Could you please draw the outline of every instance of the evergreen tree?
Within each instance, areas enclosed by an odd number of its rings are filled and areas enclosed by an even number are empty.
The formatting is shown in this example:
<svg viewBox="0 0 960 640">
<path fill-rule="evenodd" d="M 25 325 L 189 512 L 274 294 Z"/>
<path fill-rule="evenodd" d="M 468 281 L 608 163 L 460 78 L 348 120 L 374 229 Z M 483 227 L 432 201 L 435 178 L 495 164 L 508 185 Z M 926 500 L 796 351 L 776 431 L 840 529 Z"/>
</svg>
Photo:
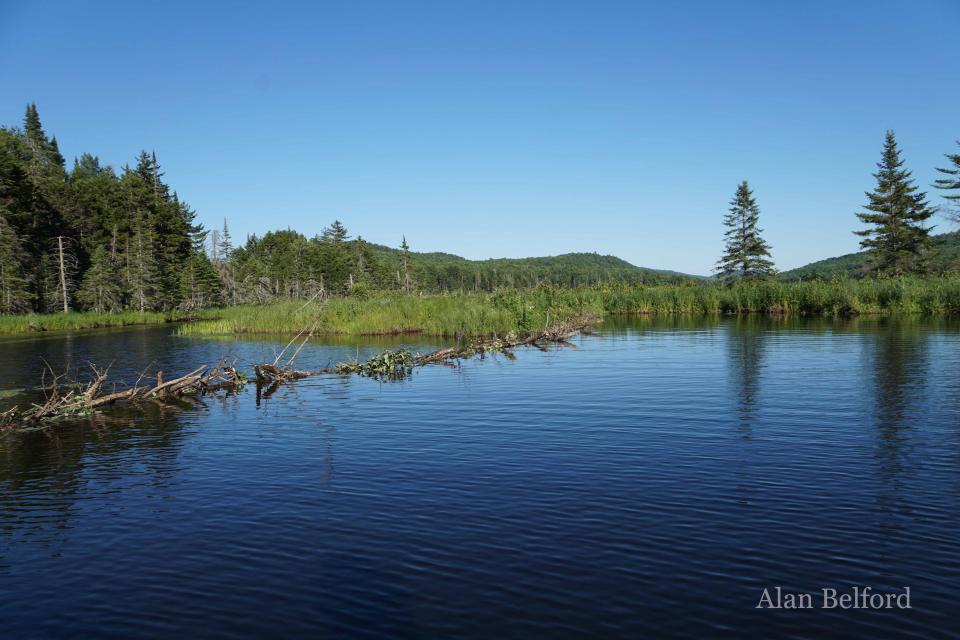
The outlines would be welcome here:
<svg viewBox="0 0 960 640">
<path fill-rule="evenodd" d="M 322 235 L 322 240 L 332 242 L 336 244 L 346 241 L 348 237 L 348 233 L 346 229 L 339 220 L 335 220 L 331 226 L 324 229 Z"/>
<path fill-rule="evenodd" d="M 0 128 L 0 291 L 0 310 L 64 311 L 74 299 L 83 307 L 97 308 L 171 309 L 180 304 L 186 294 L 182 275 L 187 264 L 200 274 L 199 283 L 211 274 L 202 261 L 190 262 L 201 249 L 207 232 L 195 220 L 197 214 L 166 185 L 155 153 L 141 152 L 133 169 L 126 168 L 120 177 L 91 154 L 80 154 L 68 174 L 56 137 L 47 137 L 35 104 L 26 107 L 22 129 Z M 109 284 L 102 278 L 111 268 L 116 272 Z"/>
<path fill-rule="evenodd" d="M 237 303 L 237 285 L 233 261 L 234 249 L 226 217 L 224 218 L 223 227 L 215 236 L 214 251 L 215 249 L 214 264 L 222 284 L 222 296 L 223 300 L 232 304 Z"/>
<path fill-rule="evenodd" d="M 937 168 L 937 171 L 947 176 L 936 180 L 934 186 L 939 189 L 947 191 L 943 196 L 948 202 L 948 207 L 945 212 L 946 216 L 956 223 L 960 224 L 960 153 L 944 154 L 952 166 L 948 168 Z M 960 140 L 956 142 L 960 145 Z"/>
<path fill-rule="evenodd" d="M 887 131 L 882 158 L 878 165 L 878 171 L 873 174 L 877 181 L 877 188 L 872 192 L 867 192 L 868 203 L 865 207 L 866 212 L 856 213 L 859 219 L 873 228 L 853 232 L 864 238 L 860 244 L 863 249 L 871 250 L 870 261 L 871 268 L 877 273 L 889 276 L 898 276 L 925 271 L 930 240 L 929 235 L 930 229 L 922 224 L 933 215 L 934 210 L 927 205 L 925 193 L 919 192 L 911 179 L 911 172 L 903 168 L 903 161 L 893 131 Z"/>
<path fill-rule="evenodd" d="M 158 276 L 154 250 L 154 237 L 152 231 L 146 223 L 138 216 L 135 221 L 132 235 L 126 251 L 125 262 L 126 279 L 128 288 L 127 292 L 131 307 L 141 312 L 155 308 L 155 295 Z"/>
<path fill-rule="evenodd" d="M 121 309 L 122 295 L 121 288 L 116 275 L 118 269 L 106 246 L 98 246 L 92 255 L 90 265 L 84 275 L 79 289 L 77 293 L 77 299 L 85 309 L 101 313 L 113 312 Z"/>
<path fill-rule="evenodd" d="M 180 271 L 185 262 L 194 253 L 202 251 L 202 240 L 196 240 L 204 234 L 202 228 L 191 224 L 194 213 L 189 207 L 179 201 L 175 194 L 168 199 L 156 197 L 151 208 L 150 225 L 153 236 L 152 240 L 153 256 L 156 272 L 154 307 L 163 310 L 175 309 L 180 304 L 182 291 L 180 276 Z M 162 184 L 161 191 L 166 192 L 166 186 Z"/>
<path fill-rule="evenodd" d="M 181 299 L 180 307 L 187 310 L 193 310 L 222 303 L 221 284 L 216 270 L 206 254 L 196 251 L 185 263 L 180 273 Z"/>
<path fill-rule="evenodd" d="M 153 192 L 155 197 L 159 200 L 168 200 L 170 196 L 168 187 L 161 181 L 164 174 L 160 169 L 155 152 L 149 154 L 145 151 L 141 151 L 135 171 L 140 176 Z"/>
<path fill-rule="evenodd" d="M 46 142 L 46 135 L 43 130 L 36 105 L 35 103 L 31 103 L 26 107 L 24 119 L 24 131 L 28 139 L 37 142 L 41 141 Z"/>
<path fill-rule="evenodd" d="M 353 264 L 353 257 L 349 247 L 345 244 L 349 234 L 346 229 L 338 219 L 331 226 L 324 229 L 317 247 L 317 260 L 320 266 L 319 274 L 324 282 L 324 287 L 333 292 L 342 293 L 348 288 Z"/>
<path fill-rule="evenodd" d="M 53 162 L 60 167 L 64 168 L 66 163 L 65 159 L 60 152 L 56 136 L 53 136 L 50 141 L 49 148 L 49 154 Z"/>
<path fill-rule="evenodd" d="M 35 103 L 30 103 L 26 108 L 24 119 L 24 130 L 25 138 L 29 152 L 31 174 L 35 176 L 39 175 L 43 168 L 45 156 L 49 143 L 47 136 L 43 129 Z"/>
<path fill-rule="evenodd" d="M 231 237 L 228 226 L 227 220 L 225 217 L 222 229 L 218 235 L 217 250 L 218 259 L 224 262 L 228 262 L 230 259 L 233 251 L 233 247 Z"/>
<path fill-rule="evenodd" d="M 357 281 L 369 286 L 373 286 L 378 284 L 380 267 L 373 251 L 369 244 L 362 237 L 358 235 L 355 244 L 355 268 L 357 275 Z"/>
<path fill-rule="evenodd" d="M 6 213 L 0 204 L 0 313 L 6 314 L 19 313 L 29 311 L 31 303 L 31 296 L 26 279 L 22 275 L 24 254 L 18 237 L 12 226 L 6 221 Z"/>
<path fill-rule="evenodd" d="M 43 128 L 36 105 L 32 103 L 27 106 L 24 118 L 24 134 L 30 158 L 30 171 L 32 176 L 36 178 L 44 175 L 55 174 L 62 174 L 64 161 L 55 138 L 49 139 Z"/>
<path fill-rule="evenodd" d="M 719 276 L 727 282 L 737 278 L 746 278 L 753 279 L 770 277 L 775 274 L 774 264 L 770 257 L 770 247 L 761 236 L 762 230 L 758 227 L 760 211 L 747 181 L 743 181 L 738 187 L 729 210 L 724 219 L 724 223 L 728 228 L 725 234 L 725 253 L 719 261 L 716 270 Z"/>
</svg>

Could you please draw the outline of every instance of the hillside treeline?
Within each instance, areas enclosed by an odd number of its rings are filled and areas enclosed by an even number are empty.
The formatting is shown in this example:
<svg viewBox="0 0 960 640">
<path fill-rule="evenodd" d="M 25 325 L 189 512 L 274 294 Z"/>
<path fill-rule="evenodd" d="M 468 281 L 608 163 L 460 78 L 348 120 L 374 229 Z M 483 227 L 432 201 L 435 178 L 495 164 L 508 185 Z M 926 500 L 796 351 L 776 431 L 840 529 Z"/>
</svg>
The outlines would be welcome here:
<svg viewBox="0 0 960 640">
<path fill-rule="evenodd" d="M 83 153 L 69 167 L 54 137 L 45 131 L 35 104 L 28 105 L 21 128 L 0 128 L 0 314 L 86 310 L 101 312 L 186 310 L 224 304 L 310 298 L 320 293 L 361 295 L 370 288 L 433 292 L 536 286 L 542 282 L 572 286 L 604 282 L 655 283 L 676 280 L 674 275 L 638 268 L 611 256 L 576 254 L 556 257 L 472 262 L 449 254 L 418 254 L 410 251 L 405 238 L 397 249 L 369 244 L 359 236 L 352 238 L 338 220 L 311 239 L 290 229 L 252 237 L 235 247 L 225 220 L 223 229 L 205 230 L 196 220 L 196 214 L 168 183 L 155 154 L 143 151 L 132 164 L 119 170 L 103 165 L 95 155 Z"/>
</svg>

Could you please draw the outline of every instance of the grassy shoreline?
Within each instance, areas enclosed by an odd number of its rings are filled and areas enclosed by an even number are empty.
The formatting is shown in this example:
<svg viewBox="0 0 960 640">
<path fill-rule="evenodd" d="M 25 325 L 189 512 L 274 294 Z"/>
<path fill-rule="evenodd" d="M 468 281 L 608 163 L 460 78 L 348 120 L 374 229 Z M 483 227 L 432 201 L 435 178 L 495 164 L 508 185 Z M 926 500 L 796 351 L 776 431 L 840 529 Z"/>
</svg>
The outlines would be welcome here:
<svg viewBox="0 0 960 640">
<path fill-rule="evenodd" d="M 214 310 L 208 310 L 200 313 L 192 312 L 136 312 L 132 311 L 116 313 L 75 312 L 50 314 L 0 315 L 0 336 L 52 332 L 64 332 L 100 328 L 112 328 L 143 325 L 160 325 L 173 322 L 179 322 L 211 316 Z"/>
<path fill-rule="evenodd" d="M 960 276 L 888 280 L 839 280 L 832 282 L 781 282 L 747 283 L 726 287 L 715 284 L 667 285 L 638 287 L 618 286 L 566 289 L 547 287 L 524 291 L 417 296 L 388 293 L 374 294 L 364 299 L 346 298 L 328 300 L 323 307 L 292 302 L 221 309 L 217 318 L 181 326 L 177 333 L 193 336 L 256 333 L 295 333 L 305 327 L 315 327 L 318 334 L 361 335 L 387 335 L 420 334 L 443 337 L 459 336 L 474 337 L 519 333 L 540 328 L 560 318 L 588 315 L 600 317 L 622 315 L 710 315 L 767 314 L 815 317 L 848 317 L 862 315 L 914 314 L 935 316 L 960 315 Z"/>
<path fill-rule="evenodd" d="M 462 293 L 427 295 L 407 295 L 395 292 L 375 292 L 362 297 L 333 298 L 322 304 L 296 301 L 211 309 L 192 314 L 146 313 L 95 314 L 81 313 L 0 317 L 0 335 L 26 334 L 38 331 L 64 331 L 90 328 L 156 324 L 193 319 L 177 329 L 181 336 L 205 336 L 249 334 L 293 334 L 306 327 L 315 327 L 317 334 L 356 336 L 381 336 L 417 334 L 441 337 L 483 337 L 535 330 L 563 318 L 590 315 L 599 317 L 622 315 L 710 315 L 765 314 L 828 317 L 905 314 L 934 315 L 960 315 L 960 275 L 889 280 L 855 280 L 741 283 L 727 288 L 715 283 L 645 286 L 605 286 L 571 289 L 542 287 L 531 290 L 503 290 L 492 293 Z"/>
</svg>

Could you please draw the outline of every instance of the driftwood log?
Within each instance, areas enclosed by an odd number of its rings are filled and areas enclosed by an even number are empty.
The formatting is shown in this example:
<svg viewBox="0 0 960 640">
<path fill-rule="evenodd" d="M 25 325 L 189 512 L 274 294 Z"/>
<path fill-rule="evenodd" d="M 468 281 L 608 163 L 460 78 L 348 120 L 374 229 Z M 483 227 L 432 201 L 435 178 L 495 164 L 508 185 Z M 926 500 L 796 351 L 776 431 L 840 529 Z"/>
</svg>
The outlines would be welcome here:
<svg viewBox="0 0 960 640">
<path fill-rule="evenodd" d="M 0 429 L 10 429 L 28 427 L 58 419 L 87 415 L 105 406 L 120 403 L 137 403 L 178 399 L 188 393 L 204 393 L 220 390 L 235 390 L 243 386 L 245 380 L 236 367 L 236 362 L 228 363 L 223 360 L 213 367 L 204 365 L 186 375 L 164 382 L 162 372 L 157 372 L 157 383 L 153 385 L 142 385 L 143 374 L 134 385 L 122 390 L 105 391 L 107 385 L 109 368 L 100 370 L 96 365 L 90 365 L 93 372 L 92 380 L 86 386 L 75 383 L 64 383 L 65 374 L 51 374 L 52 382 L 43 386 L 45 400 L 22 411 L 17 406 L 0 414 Z"/>
<path fill-rule="evenodd" d="M 64 374 L 55 375 L 48 365 L 42 382 L 46 400 L 22 411 L 16 407 L 0 413 L 0 431 L 35 426 L 59 419 L 87 415 L 110 405 L 121 403 L 133 404 L 174 402 L 189 394 L 203 394 L 221 391 L 234 392 L 244 386 L 246 379 L 237 368 L 236 360 L 230 362 L 222 360 L 212 367 L 204 365 L 176 378 L 165 380 L 162 370 L 157 372 L 155 382 L 144 384 L 145 375 L 141 375 L 137 382 L 125 389 L 107 388 L 109 367 L 101 369 L 91 363 L 92 380 L 85 385 L 66 381 Z M 271 362 L 252 365 L 257 389 L 257 400 L 272 395 L 280 385 L 307 377 L 327 374 L 342 375 L 358 374 L 385 380 L 402 378 L 410 374 L 414 368 L 431 365 L 451 365 L 454 361 L 494 353 L 512 357 L 511 350 L 518 347 L 533 347 L 545 350 L 545 344 L 571 346 L 568 340 L 598 322 L 597 317 L 585 316 L 548 326 L 541 331 L 517 336 L 495 337 L 437 350 L 427 354 L 414 354 L 403 349 L 383 352 L 364 362 L 342 362 L 331 368 L 310 371 L 293 369 L 294 361 L 314 333 L 314 329 L 301 330 Z M 298 345 L 284 363 L 283 358 L 299 340 Z M 47 371 L 52 378 L 51 383 L 46 383 Z"/>
</svg>

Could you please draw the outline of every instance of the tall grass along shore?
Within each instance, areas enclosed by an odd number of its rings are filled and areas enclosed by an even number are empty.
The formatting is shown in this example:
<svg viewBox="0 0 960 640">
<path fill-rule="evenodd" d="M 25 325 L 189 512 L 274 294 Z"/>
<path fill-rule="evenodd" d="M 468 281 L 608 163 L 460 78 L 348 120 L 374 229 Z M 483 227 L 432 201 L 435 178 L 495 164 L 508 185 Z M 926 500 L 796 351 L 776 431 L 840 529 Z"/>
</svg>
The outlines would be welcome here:
<svg viewBox="0 0 960 640">
<path fill-rule="evenodd" d="M 154 312 L 137 312 L 131 311 L 116 313 L 77 312 L 63 313 L 15 315 L 0 315 L 0 335 L 15 335 L 42 332 L 71 331 L 85 329 L 142 325 L 156 325 L 216 315 L 217 310 L 207 310 L 200 313 L 174 312 L 170 313 Z"/>
<path fill-rule="evenodd" d="M 960 314 L 960 277 L 948 277 L 792 282 L 756 282 L 724 286 L 712 283 L 681 285 L 592 287 L 571 289 L 542 287 L 531 290 L 418 296 L 393 293 L 372 294 L 363 298 L 335 298 L 322 304 L 295 302 L 229 307 L 215 312 L 216 318 L 183 325 L 178 329 L 181 335 L 226 335 L 248 333 L 294 333 L 311 326 L 317 333 L 355 335 L 383 335 L 419 333 L 437 336 L 483 336 L 535 330 L 563 317 L 642 314 L 657 315 L 685 314 L 712 315 L 759 313 L 827 317 L 837 317 L 872 314 L 908 314 L 945 315 Z"/>
<path fill-rule="evenodd" d="M 319 334 L 362 335 L 391 335 L 418 333 L 427 335 L 476 337 L 533 331 L 561 318 L 639 314 L 652 315 L 723 315 L 755 313 L 826 317 L 887 314 L 960 315 L 960 275 L 938 277 L 790 282 L 742 282 L 728 287 L 713 282 L 647 286 L 614 285 L 574 288 L 544 286 L 528 290 L 500 290 L 493 293 L 466 293 L 411 295 L 394 292 L 373 292 L 360 296 L 329 299 L 323 303 L 294 301 L 257 305 L 245 305 L 187 313 L 129 312 L 114 314 L 78 313 L 11 316 L 0 316 L 0 335 L 156 324 L 188 320 L 177 329 L 181 335 L 194 336 L 249 334 L 293 334 L 307 326 Z"/>
</svg>

